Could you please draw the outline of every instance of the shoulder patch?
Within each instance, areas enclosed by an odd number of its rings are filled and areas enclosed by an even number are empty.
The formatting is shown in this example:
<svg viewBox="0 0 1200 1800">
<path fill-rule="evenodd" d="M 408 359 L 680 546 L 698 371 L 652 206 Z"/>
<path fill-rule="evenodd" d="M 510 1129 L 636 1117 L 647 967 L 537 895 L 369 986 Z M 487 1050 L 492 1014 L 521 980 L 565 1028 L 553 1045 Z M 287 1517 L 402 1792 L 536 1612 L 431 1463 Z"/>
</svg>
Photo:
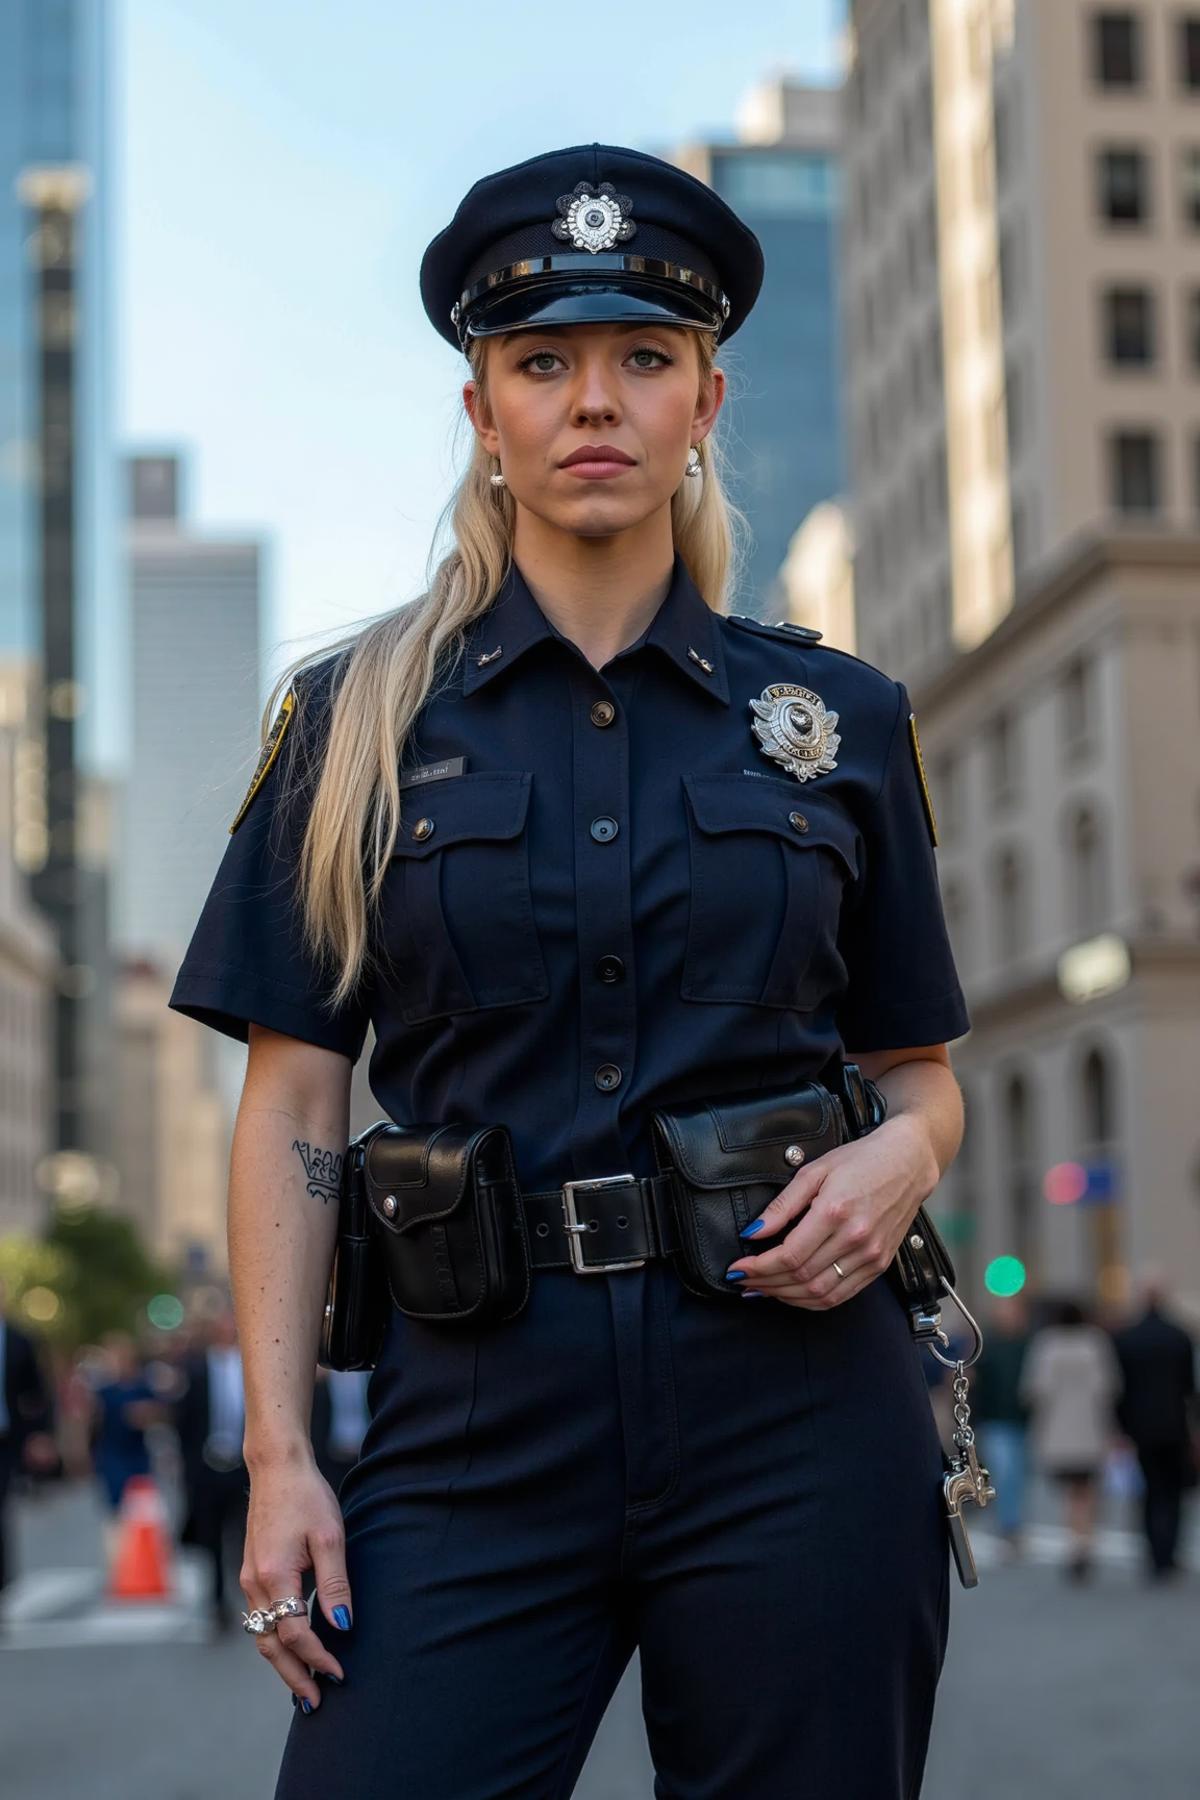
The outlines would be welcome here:
<svg viewBox="0 0 1200 1800">
<path fill-rule="evenodd" d="M 931 843 L 936 848 L 939 842 L 935 815 L 922 756 L 915 713 L 910 711 L 908 721 L 910 743 L 921 791 Z"/>
<path fill-rule="evenodd" d="M 728 614 L 729 623 L 771 637 L 785 636 L 794 641 L 814 643 L 820 640 L 823 634 L 818 630 L 786 620 L 781 620 L 771 623 L 746 615 Z"/>
<path fill-rule="evenodd" d="M 244 819 L 255 797 L 278 756 L 286 731 L 294 713 L 296 704 L 295 690 L 291 687 L 284 697 L 262 747 L 258 763 L 245 796 L 229 828 L 230 835 L 235 832 Z"/>
</svg>

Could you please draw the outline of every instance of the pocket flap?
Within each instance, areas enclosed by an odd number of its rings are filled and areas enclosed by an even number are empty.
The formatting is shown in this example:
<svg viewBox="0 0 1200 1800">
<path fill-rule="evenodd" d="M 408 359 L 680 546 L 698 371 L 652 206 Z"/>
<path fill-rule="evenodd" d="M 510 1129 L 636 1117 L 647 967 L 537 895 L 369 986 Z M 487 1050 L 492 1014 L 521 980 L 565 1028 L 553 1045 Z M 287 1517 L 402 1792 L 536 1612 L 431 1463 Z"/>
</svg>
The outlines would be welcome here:
<svg viewBox="0 0 1200 1800">
<path fill-rule="evenodd" d="M 771 831 L 797 847 L 820 845 L 834 849 L 853 876 L 857 873 L 856 828 L 852 819 L 825 795 L 810 795 L 803 784 L 773 778 L 732 773 L 703 776 L 687 775 L 683 778 L 695 824 L 706 833 L 758 830 Z M 804 823 L 794 822 L 793 814 Z"/>
<path fill-rule="evenodd" d="M 472 1148 L 487 1128 L 451 1123 L 440 1127 L 391 1125 L 369 1141 L 364 1158 L 364 1173 L 370 1210 L 383 1228 L 399 1236 L 420 1224 L 447 1219 L 461 1203 L 466 1192 Z"/>
<path fill-rule="evenodd" d="M 845 1141 L 844 1122 L 829 1092 L 821 1083 L 811 1082 L 783 1091 L 759 1091 L 740 1096 L 657 1110 L 654 1117 L 672 1160 L 686 1182 L 702 1189 L 761 1183 L 784 1187 L 800 1165 L 789 1162 L 784 1153 L 790 1143 L 803 1147 L 806 1161 Z"/>
<path fill-rule="evenodd" d="M 392 856 L 415 858 L 426 856 L 449 844 L 468 839 L 508 839 L 518 834 L 525 824 L 532 779 L 530 771 L 489 771 L 459 775 L 434 782 L 414 794 L 405 790 L 402 806 L 403 814 Z M 424 835 L 413 836 L 419 822 Z"/>
</svg>

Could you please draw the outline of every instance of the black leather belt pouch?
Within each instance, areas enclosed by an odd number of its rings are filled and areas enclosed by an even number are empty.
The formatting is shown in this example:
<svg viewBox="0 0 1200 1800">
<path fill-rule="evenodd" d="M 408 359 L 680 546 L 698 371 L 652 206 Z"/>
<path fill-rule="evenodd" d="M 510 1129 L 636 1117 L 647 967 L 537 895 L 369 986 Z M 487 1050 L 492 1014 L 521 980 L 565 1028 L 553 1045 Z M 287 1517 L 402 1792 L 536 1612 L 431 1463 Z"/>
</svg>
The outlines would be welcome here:
<svg viewBox="0 0 1200 1800">
<path fill-rule="evenodd" d="M 795 1171 L 823 1153 L 884 1123 L 887 1101 L 876 1084 L 863 1076 L 858 1064 L 839 1062 L 830 1069 L 830 1085 L 816 1080 L 787 1088 L 765 1089 L 658 1110 L 652 1120 L 658 1169 L 670 1175 L 679 1241 L 674 1257 L 682 1284 L 701 1296 L 738 1299 L 741 1284 L 727 1281 L 724 1272 L 739 1256 L 772 1245 L 798 1221 L 790 1220 L 777 1234 L 764 1231 L 747 1240 L 738 1234 L 790 1180 Z M 957 1278 L 949 1251 L 923 1204 L 885 1274 L 908 1312 L 914 1336 L 923 1340 L 936 1335 L 941 1299 Z"/>
<path fill-rule="evenodd" d="M 764 1089 L 657 1110 L 653 1116 L 655 1155 L 659 1170 L 670 1175 L 680 1246 L 673 1256 L 681 1282 L 701 1296 L 737 1300 L 739 1284 L 726 1280 L 725 1271 L 737 1257 L 775 1242 L 777 1234 L 763 1232 L 748 1240 L 738 1235 L 787 1184 L 800 1166 L 845 1141 L 848 1133 L 840 1100 L 816 1080 L 782 1089 Z"/>
<path fill-rule="evenodd" d="M 391 1299 L 400 1311 L 415 1319 L 449 1323 L 485 1323 L 511 1319 L 523 1309 L 529 1297 L 532 1267 L 527 1227 L 507 1127 L 452 1123 L 438 1126 L 388 1124 L 369 1140 L 364 1155 L 364 1177 L 372 1229 Z"/>
</svg>

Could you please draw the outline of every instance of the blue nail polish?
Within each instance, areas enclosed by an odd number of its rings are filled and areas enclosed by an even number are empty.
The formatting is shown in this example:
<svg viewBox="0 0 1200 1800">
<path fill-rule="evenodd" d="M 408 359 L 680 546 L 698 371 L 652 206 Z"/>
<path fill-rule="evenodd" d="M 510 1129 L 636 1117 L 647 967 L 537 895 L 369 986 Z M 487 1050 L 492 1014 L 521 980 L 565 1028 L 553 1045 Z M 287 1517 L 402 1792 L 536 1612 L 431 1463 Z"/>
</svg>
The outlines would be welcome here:
<svg viewBox="0 0 1200 1800">
<path fill-rule="evenodd" d="M 302 1712 L 306 1714 L 311 1714 L 314 1710 L 313 1704 L 303 1695 L 300 1699 L 300 1704 Z"/>
<path fill-rule="evenodd" d="M 344 1605 L 338 1605 L 333 1610 L 333 1621 L 339 1630 L 348 1630 L 351 1626 L 351 1616 L 349 1608 Z"/>
<path fill-rule="evenodd" d="M 753 1290 L 747 1289 L 742 1290 L 739 1297 L 744 1298 L 750 1298 L 765 1297 L 762 1290 Z"/>
<path fill-rule="evenodd" d="M 727 1270 L 725 1278 L 728 1280 L 744 1280 L 746 1276 L 746 1271 L 742 1270 Z"/>
<path fill-rule="evenodd" d="M 754 1235 L 763 1229 L 765 1221 L 761 1219 L 758 1219 L 739 1232 L 739 1236 L 749 1237 Z"/>
<path fill-rule="evenodd" d="M 325 1679 L 337 1685 L 343 1685 L 343 1677 L 342 1677 L 330 1671 L 325 1673 Z"/>
</svg>

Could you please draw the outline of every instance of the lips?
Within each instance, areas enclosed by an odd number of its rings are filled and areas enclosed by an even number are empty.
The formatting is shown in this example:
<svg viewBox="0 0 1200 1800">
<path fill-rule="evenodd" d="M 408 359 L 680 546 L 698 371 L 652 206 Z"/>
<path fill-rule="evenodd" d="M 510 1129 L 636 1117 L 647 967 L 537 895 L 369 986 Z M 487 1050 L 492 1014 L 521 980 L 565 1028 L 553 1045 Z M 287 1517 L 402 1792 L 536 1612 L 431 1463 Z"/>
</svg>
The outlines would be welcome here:
<svg viewBox="0 0 1200 1800">
<path fill-rule="evenodd" d="M 633 465 L 634 459 L 626 453 L 610 445 L 583 445 L 567 456 L 559 466 L 566 468 L 583 464 L 590 465 L 612 465 L 622 467 Z"/>
</svg>

